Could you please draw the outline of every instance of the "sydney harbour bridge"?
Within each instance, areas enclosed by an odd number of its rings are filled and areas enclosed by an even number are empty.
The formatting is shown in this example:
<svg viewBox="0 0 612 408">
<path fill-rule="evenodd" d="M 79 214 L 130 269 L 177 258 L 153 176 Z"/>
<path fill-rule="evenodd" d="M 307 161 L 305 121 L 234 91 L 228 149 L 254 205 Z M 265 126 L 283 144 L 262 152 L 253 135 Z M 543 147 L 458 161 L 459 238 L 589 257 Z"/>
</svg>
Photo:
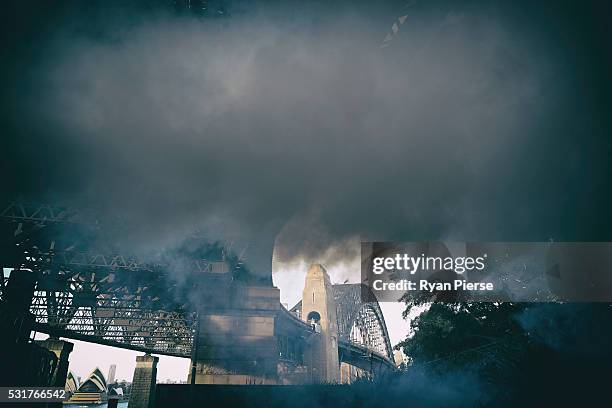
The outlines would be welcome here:
<svg viewBox="0 0 612 408">
<path fill-rule="evenodd" d="M 45 333 L 55 339 L 63 338 L 79 340 L 154 354 L 191 358 L 190 383 L 225 384 L 295 384 L 349 382 L 360 376 L 373 376 L 394 369 L 392 349 L 381 308 L 361 284 L 333 285 L 323 267 L 314 264 L 308 272 L 302 301 L 290 310 L 281 305 L 279 291 L 272 284 L 250 279 L 243 265 L 243 255 L 235 256 L 226 246 L 216 244 L 202 252 L 169 257 L 156 255 L 141 258 L 96 244 L 103 226 L 68 208 L 20 202 L 13 202 L 2 207 L 0 215 L 1 264 L 6 272 L 0 282 L 0 293 L 3 310 L 27 309 L 19 327 L 28 332 L 14 335 L 18 343 L 20 337 L 30 337 L 30 331 Z M 56 356 L 67 365 L 68 351 L 65 356 Z"/>
</svg>

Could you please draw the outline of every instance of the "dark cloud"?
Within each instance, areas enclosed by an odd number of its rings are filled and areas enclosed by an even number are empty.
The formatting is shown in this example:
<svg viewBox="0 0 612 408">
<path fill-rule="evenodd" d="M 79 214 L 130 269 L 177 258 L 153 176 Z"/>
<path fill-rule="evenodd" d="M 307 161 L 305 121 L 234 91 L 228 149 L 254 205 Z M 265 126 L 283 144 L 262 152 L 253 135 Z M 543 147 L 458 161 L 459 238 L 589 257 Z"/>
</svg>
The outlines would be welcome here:
<svg viewBox="0 0 612 408">
<path fill-rule="evenodd" d="M 26 35 L 7 35 L 9 65 L 3 71 L 9 82 L 1 97 L 7 149 L 2 160 L 8 195 L 62 201 L 99 209 L 102 214 L 125 217 L 120 241 L 144 246 L 168 244 L 197 227 L 216 239 L 236 238 L 251 245 L 250 260 L 260 270 L 270 256 L 270 246 L 280 230 L 278 256 L 315 258 L 327 248 L 356 235 L 368 239 L 400 240 L 445 238 L 515 240 L 600 239 L 610 235 L 596 216 L 609 205 L 608 122 L 594 86 L 603 78 L 603 66 L 587 73 L 585 65 L 610 62 L 601 52 L 594 12 L 584 11 L 573 22 L 562 20 L 575 11 L 568 5 L 550 13 L 538 5 L 524 11 L 495 3 L 456 5 L 368 5 L 327 7 L 317 3 L 290 13 L 289 6 L 271 10 L 236 2 L 235 13 L 223 19 L 201 19 L 148 10 L 137 17 L 114 4 L 103 13 L 67 6 L 45 18 L 22 16 Z M 394 19 L 407 12 L 409 18 L 388 48 L 378 48 Z M 557 41 L 577 32 L 570 44 Z"/>
</svg>

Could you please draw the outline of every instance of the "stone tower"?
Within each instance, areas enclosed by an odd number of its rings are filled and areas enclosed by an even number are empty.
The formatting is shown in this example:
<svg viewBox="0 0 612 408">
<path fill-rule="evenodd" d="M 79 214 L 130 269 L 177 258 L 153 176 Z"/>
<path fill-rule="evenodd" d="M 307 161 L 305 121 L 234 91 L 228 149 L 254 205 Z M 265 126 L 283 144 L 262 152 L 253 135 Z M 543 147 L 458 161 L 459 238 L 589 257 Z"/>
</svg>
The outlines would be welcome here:
<svg viewBox="0 0 612 408">
<path fill-rule="evenodd" d="M 316 331 L 320 331 L 320 335 L 315 338 L 309 361 L 311 368 L 312 381 L 320 383 L 336 383 L 340 381 L 338 350 L 338 334 L 336 306 L 332 290 L 332 286 L 329 276 L 324 268 L 318 264 L 314 264 L 309 268 L 306 277 L 302 300 L 302 319 L 314 325 Z"/>
</svg>

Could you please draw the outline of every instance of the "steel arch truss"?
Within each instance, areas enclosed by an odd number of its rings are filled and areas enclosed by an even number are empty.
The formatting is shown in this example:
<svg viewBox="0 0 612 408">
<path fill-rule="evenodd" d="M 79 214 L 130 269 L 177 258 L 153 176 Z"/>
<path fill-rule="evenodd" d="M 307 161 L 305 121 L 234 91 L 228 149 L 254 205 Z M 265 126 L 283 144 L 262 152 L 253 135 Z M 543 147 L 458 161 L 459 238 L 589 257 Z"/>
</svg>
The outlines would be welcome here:
<svg viewBox="0 0 612 408">
<path fill-rule="evenodd" d="M 341 285 L 333 285 L 334 295 L 336 304 L 339 336 L 340 341 L 363 346 L 393 361 L 393 353 L 385 321 L 380 306 L 366 286 L 359 284 L 343 284 Z M 367 294 L 368 301 L 363 301 L 363 294 Z"/>
</svg>

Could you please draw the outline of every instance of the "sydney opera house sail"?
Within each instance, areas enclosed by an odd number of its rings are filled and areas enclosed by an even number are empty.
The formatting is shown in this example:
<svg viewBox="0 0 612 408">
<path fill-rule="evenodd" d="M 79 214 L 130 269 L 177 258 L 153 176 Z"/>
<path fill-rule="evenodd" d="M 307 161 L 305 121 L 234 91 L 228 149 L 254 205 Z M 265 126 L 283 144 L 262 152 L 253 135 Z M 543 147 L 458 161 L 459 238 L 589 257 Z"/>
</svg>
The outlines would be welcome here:
<svg viewBox="0 0 612 408">
<path fill-rule="evenodd" d="M 79 387 L 78 392 L 106 392 L 107 388 L 106 380 L 100 369 L 96 367 L 89 376 L 85 382 Z"/>
<path fill-rule="evenodd" d="M 78 389 L 80 384 L 79 383 L 78 377 L 76 377 L 72 371 L 70 371 L 67 376 L 67 378 L 65 388 L 70 394 L 74 394 L 77 390 Z"/>
<path fill-rule="evenodd" d="M 96 367 L 84 382 L 79 386 L 77 390 L 65 404 L 94 404 L 106 401 L 107 397 L 107 385 L 106 380 L 100 369 Z"/>
</svg>

